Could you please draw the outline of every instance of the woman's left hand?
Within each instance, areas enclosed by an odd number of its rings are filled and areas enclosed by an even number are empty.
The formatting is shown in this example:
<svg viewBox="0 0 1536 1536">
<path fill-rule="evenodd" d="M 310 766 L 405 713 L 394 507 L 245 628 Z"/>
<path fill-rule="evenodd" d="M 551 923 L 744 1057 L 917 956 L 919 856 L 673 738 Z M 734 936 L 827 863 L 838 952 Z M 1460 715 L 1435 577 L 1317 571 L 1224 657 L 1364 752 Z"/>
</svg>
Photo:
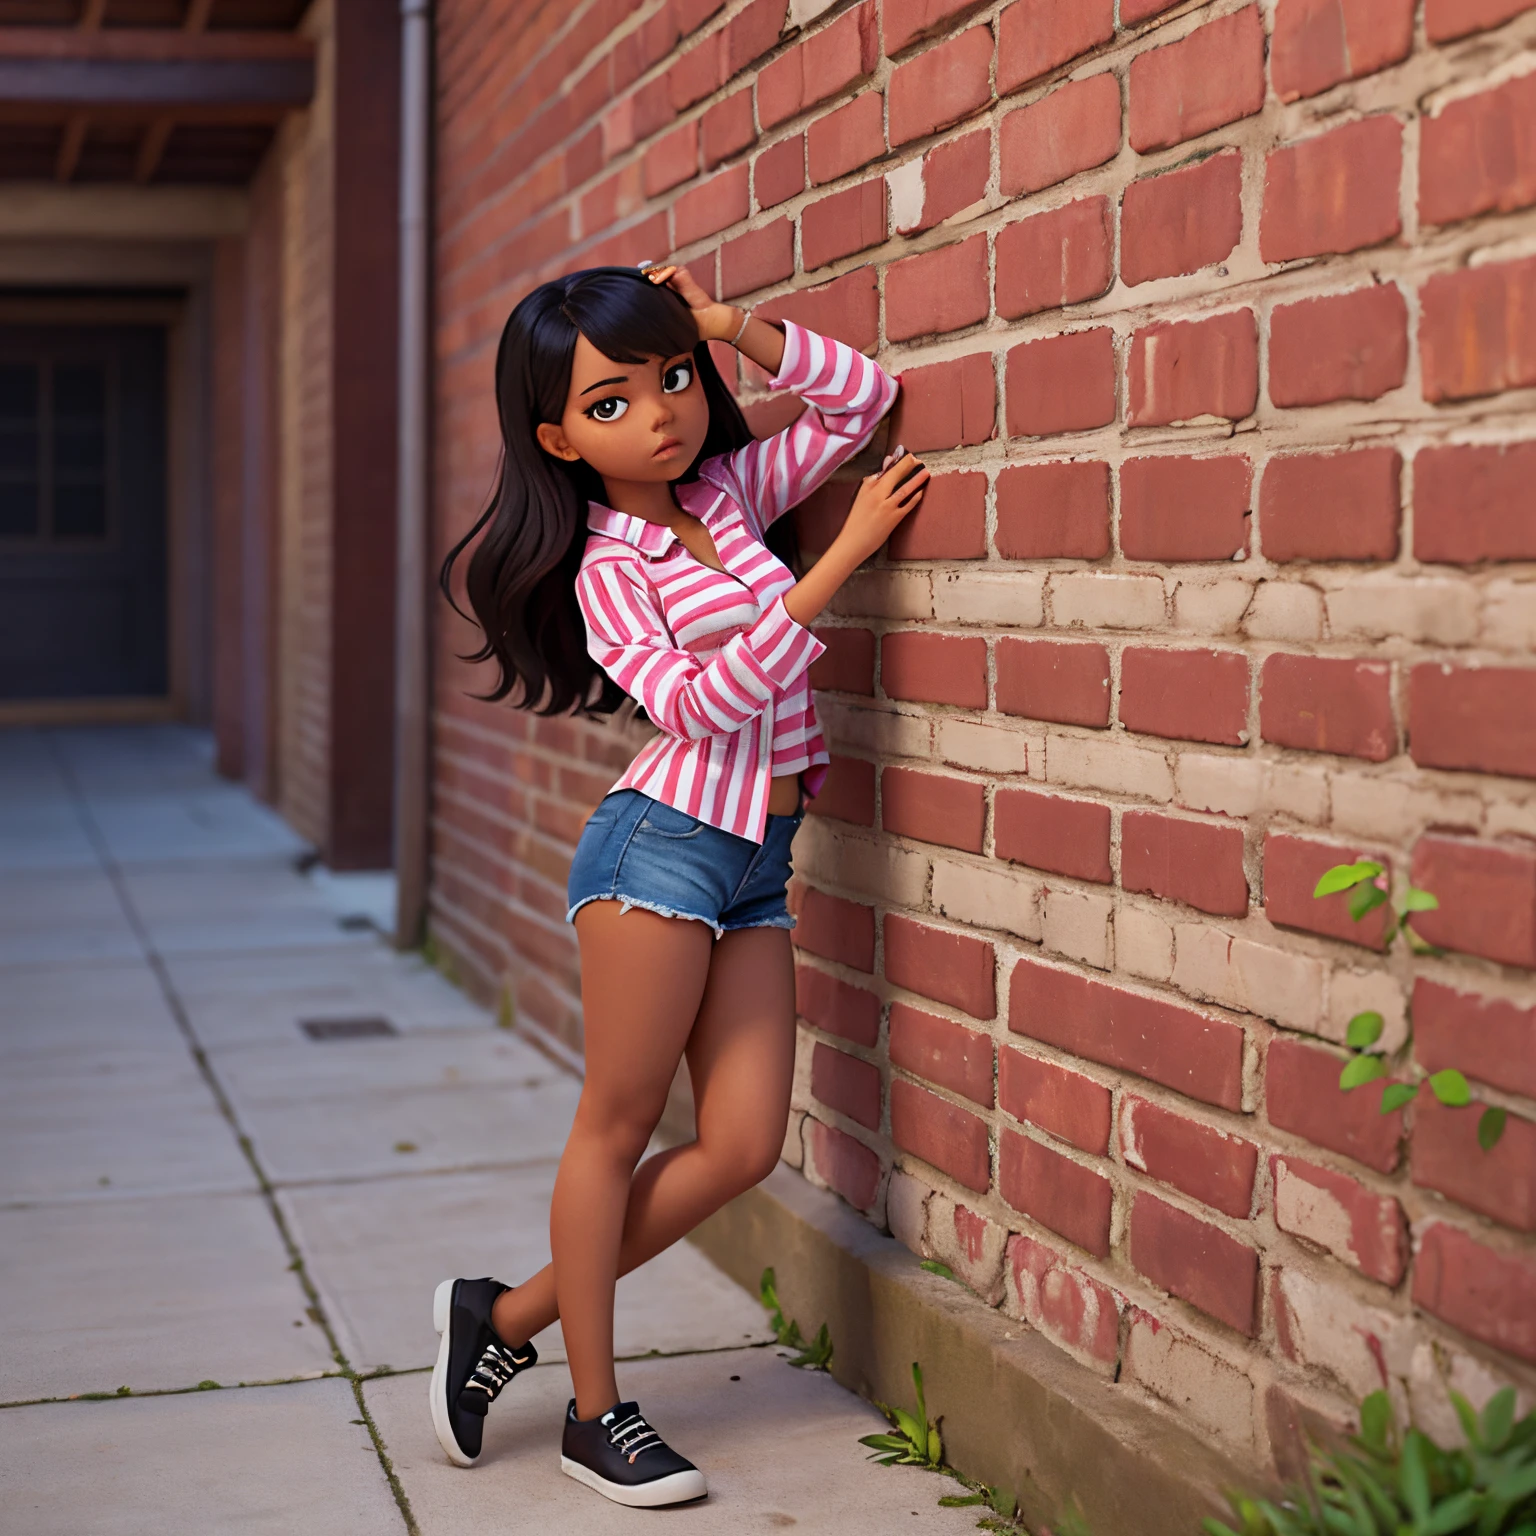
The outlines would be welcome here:
<svg viewBox="0 0 1536 1536">
<path fill-rule="evenodd" d="M 654 283 L 667 285 L 682 298 L 694 315 L 702 341 L 728 340 L 741 326 L 742 312 L 737 307 L 712 299 L 685 267 L 670 265 L 648 267 L 645 275 Z"/>
</svg>

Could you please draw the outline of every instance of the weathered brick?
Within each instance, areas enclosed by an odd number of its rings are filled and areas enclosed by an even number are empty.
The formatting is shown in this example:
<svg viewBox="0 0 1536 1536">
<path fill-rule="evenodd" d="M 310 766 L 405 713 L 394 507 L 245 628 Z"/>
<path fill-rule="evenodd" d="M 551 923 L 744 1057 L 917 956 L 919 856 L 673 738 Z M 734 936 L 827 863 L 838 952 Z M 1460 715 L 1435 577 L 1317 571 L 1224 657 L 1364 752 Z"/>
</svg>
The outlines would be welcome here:
<svg viewBox="0 0 1536 1536">
<path fill-rule="evenodd" d="M 1249 541 L 1251 464 L 1245 456 L 1197 458 L 1178 454 L 1131 458 L 1120 467 L 1120 547 L 1127 559 L 1153 561 L 1224 561 L 1246 552 Z"/>
<path fill-rule="evenodd" d="M 1121 276 L 1130 287 L 1160 277 L 1191 273 L 1224 260 L 1240 241 L 1243 221 L 1241 203 L 1242 155 L 1232 150 L 1206 158 L 1193 165 L 1136 180 L 1124 191 L 1121 207 Z"/>
<path fill-rule="evenodd" d="M 990 306 L 988 252 L 985 234 L 890 264 L 885 273 L 886 336 L 893 341 L 961 329 L 986 319 Z"/>
<path fill-rule="evenodd" d="M 1017 961 L 1010 983 L 1008 1029 L 1093 1061 L 1133 1073 L 1208 1103 L 1235 1110 L 1241 1105 L 1243 1032 L 1238 1026 L 1183 1006 L 1027 958 Z"/>
<path fill-rule="evenodd" d="M 1441 901 L 1438 910 L 1413 915 L 1414 930 L 1431 944 L 1514 966 L 1536 968 L 1536 846 L 1526 841 L 1502 843 L 1485 842 L 1430 834 L 1419 839 L 1412 852 L 1411 883 L 1434 894 Z"/>
<path fill-rule="evenodd" d="M 1092 299 L 1107 291 L 1113 280 L 1113 257 L 1109 199 L 1102 196 L 1084 199 L 1003 227 L 995 237 L 996 309 L 1003 318 L 1015 318 Z"/>
<path fill-rule="evenodd" d="M 1536 668 L 1458 667 L 1445 662 L 1419 664 L 1409 673 L 1408 728 L 1410 753 L 1419 765 L 1536 778 Z"/>
<path fill-rule="evenodd" d="M 996 389 L 992 355 L 985 351 L 954 360 L 908 369 L 901 374 L 902 391 L 891 417 L 891 442 L 902 442 L 910 451 L 976 445 L 992 437 L 996 421 Z M 924 502 L 933 498 L 932 481 Z"/>
<path fill-rule="evenodd" d="M 807 271 L 883 242 L 887 232 L 886 190 L 883 180 L 876 179 L 859 184 L 806 205 L 801 214 L 802 262 Z"/>
<path fill-rule="evenodd" d="M 982 710 L 987 704 L 987 641 L 979 637 L 960 637 L 913 630 L 887 633 L 881 641 L 881 684 L 888 697 L 912 701 L 947 704 Z"/>
<path fill-rule="evenodd" d="M 946 1088 L 986 1108 L 992 1108 L 994 1094 L 992 1041 L 987 1035 L 898 1002 L 891 1005 L 889 1029 L 889 1054 L 892 1065 Z"/>
<path fill-rule="evenodd" d="M 1536 1123 L 1518 1116 L 1508 1116 L 1501 1138 L 1493 1148 L 1485 1151 L 1477 1140 L 1481 1106 L 1448 1107 L 1439 1103 L 1431 1093 L 1422 1091 L 1416 1106 L 1410 1153 L 1411 1179 L 1416 1186 L 1433 1190 L 1508 1227 L 1527 1233 L 1536 1232 Z"/>
<path fill-rule="evenodd" d="M 1377 762 L 1384 761 L 1397 752 L 1397 731 L 1392 709 L 1390 664 L 1342 658 L 1276 654 L 1265 659 L 1260 677 L 1260 732 L 1264 741 L 1302 750 L 1349 755 Z"/>
<path fill-rule="evenodd" d="M 1268 383 L 1270 399 L 1278 406 L 1310 406 L 1342 399 L 1372 400 L 1401 385 L 1406 377 L 1408 352 L 1406 300 L 1395 284 L 1387 283 L 1275 308 L 1271 318 Z"/>
<path fill-rule="evenodd" d="M 920 54 L 894 71 L 889 84 L 889 137 L 892 148 L 925 136 L 960 121 L 989 102 L 991 95 L 990 74 L 993 50 L 993 36 L 988 26 L 977 26 Z"/>
<path fill-rule="evenodd" d="M 888 542 L 888 553 L 893 560 L 920 560 L 981 559 L 985 554 L 985 475 L 975 472 L 938 475 L 929 480 L 920 508 L 906 517 Z M 920 451 L 929 444 L 913 443 L 892 424 L 892 440 L 905 442 L 910 451 Z M 916 425 L 916 407 L 909 421 Z"/>
<path fill-rule="evenodd" d="M 689 245 L 745 219 L 750 211 L 748 168 L 744 165 L 738 165 L 720 173 L 681 196 L 673 206 L 673 242 L 678 247 Z"/>
<path fill-rule="evenodd" d="M 807 130 L 807 162 L 811 186 L 819 186 L 836 179 L 883 155 L 885 151 L 884 99 L 879 91 L 865 91 L 848 104 L 814 121 Z"/>
<path fill-rule="evenodd" d="M 873 1065 L 818 1041 L 813 1048 L 811 1090 L 817 1100 L 872 1130 L 878 1130 L 881 1119 L 881 1085 L 879 1069 Z"/>
<path fill-rule="evenodd" d="M 1211 415 L 1237 421 L 1253 413 L 1258 397 L 1257 333 L 1253 312 L 1245 309 L 1203 320 L 1157 323 L 1135 331 L 1130 352 L 1128 421 L 1133 426 L 1165 425 Z"/>
<path fill-rule="evenodd" d="M 1353 122 L 1299 143 L 1271 151 L 1266 159 L 1264 198 L 1260 227 L 1260 255 L 1265 262 L 1280 262 L 1307 256 L 1355 251 L 1393 239 L 1400 231 L 1399 191 L 1402 149 L 1402 128 L 1395 118 L 1384 115 Z"/>
<path fill-rule="evenodd" d="M 717 33 L 681 55 L 668 71 L 666 77 L 670 103 L 674 111 L 680 112 L 709 96 L 725 82 L 725 54 L 722 46 L 723 36 Z"/>
<path fill-rule="evenodd" d="M 1038 102 L 1005 115 L 999 128 L 1000 180 L 1003 193 L 1010 197 L 1043 189 L 1114 158 L 1120 147 L 1121 109 L 1119 82 L 1113 74 L 1103 73 L 1062 86 Z"/>
<path fill-rule="evenodd" d="M 772 146 L 757 156 L 752 166 L 753 190 L 759 208 L 766 210 L 776 206 L 802 191 L 806 187 L 805 144 L 804 135 L 795 135 Z"/>
<path fill-rule="evenodd" d="M 881 824 L 888 832 L 967 851 L 981 852 L 986 814 L 983 786 L 979 783 L 911 769 L 888 767 L 881 773 Z"/>
<path fill-rule="evenodd" d="M 1009 1238 L 1006 1254 L 1010 1291 L 1008 1306 L 1032 1326 L 1061 1347 L 1082 1358 L 1101 1371 L 1111 1370 L 1119 1357 L 1119 1305 L 1113 1290 L 1068 1263 L 1063 1255 L 1028 1236 L 1016 1234 Z"/>
<path fill-rule="evenodd" d="M 897 1147 L 919 1157 L 973 1191 L 985 1192 L 991 1184 L 990 1150 L 986 1123 L 975 1115 L 942 1098 L 901 1079 L 893 1079 L 890 1091 L 892 1140 Z"/>
<path fill-rule="evenodd" d="M 950 1267 L 955 1277 L 968 1287 L 988 1306 L 998 1305 L 1003 1300 L 1004 1286 L 1003 1264 L 1008 1236 L 1007 1228 L 936 1192 L 928 1204 L 927 1240 L 935 1256 Z"/>
<path fill-rule="evenodd" d="M 887 56 L 894 57 L 914 42 L 945 28 L 965 12 L 976 8 L 978 0 L 884 0 L 882 11 L 882 44 Z"/>
<path fill-rule="evenodd" d="M 876 792 L 875 788 L 876 772 L 874 763 L 865 760 L 834 755 L 831 760 L 826 778 L 809 808 L 811 814 L 843 820 L 855 825 L 873 827 L 875 819 Z"/>
<path fill-rule="evenodd" d="M 750 146 L 756 140 L 752 104 L 752 90 L 748 88 L 736 92 L 708 109 L 702 117 L 701 141 L 704 168 L 708 170 Z"/>
<path fill-rule="evenodd" d="M 1187 904 L 1214 915 L 1243 916 L 1248 911 L 1249 893 L 1243 862 L 1243 834 L 1240 826 L 1173 817 L 1157 812 L 1126 810 L 1121 821 L 1121 886 L 1128 891 L 1148 893 Z"/>
<path fill-rule="evenodd" d="M 731 78 L 775 46 L 784 28 L 789 0 L 749 0 L 748 4 L 736 14 L 724 30 L 726 57 L 725 79 Z"/>
<path fill-rule="evenodd" d="M 642 178 L 646 196 L 653 197 L 689 179 L 697 172 L 699 159 L 698 123 L 695 119 L 683 125 L 655 143 L 645 153 L 642 163 Z"/>
<path fill-rule="evenodd" d="M 1005 95 L 1114 38 L 1114 0 L 1081 0 L 1066 6 L 1055 0 L 1017 0 L 1000 12 L 996 74 L 998 95 Z"/>
<path fill-rule="evenodd" d="M 1270 1159 L 1276 1227 L 1315 1244 L 1374 1280 L 1395 1288 L 1406 1272 L 1408 1257 L 1407 1223 L 1397 1199 L 1375 1194 L 1352 1177 L 1288 1155 L 1273 1155 Z"/>
<path fill-rule="evenodd" d="M 1296 928 L 1372 948 L 1381 947 L 1386 914 L 1379 908 L 1355 923 L 1349 915 L 1345 893 L 1317 899 L 1311 894 L 1325 870 L 1369 856 L 1346 845 L 1322 842 L 1270 831 L 1264 843 L 1264 893 L 1266 914 L 1271 922 L 1280 926 Z"/>
<path fill-rule="evenodd" d="M 997 708 L 1004 713 L 1067 724 L 1102 728 L 1109 725 L 1109 660 L 1107 650 L 1097 643 L 1022 639 L 1002 637 L 996 642 Z"/>
<path fill-rule="evenodd" d="M 1100 559 L 1109 554 L 1109 508 L 1110 468 L 1103 462 L 1087 461 L 1009 465 L 999 474 L 996 485 L 997 523 L 995 542 L 998 553 L 1006 559 L 1027 560 L 1055 558 Z"/>
<path fill-rule="evenodd" d="M 1122 656 L 1119 719 L 1128 730 L 1165 737 L 1239 746 L 1246 739 L 1249 683 L 1248 659 L 1239 652 L 1127 647 Z"/>
<path fill-rule="evenodd" d="M 1536 1261 L 1528 1254 L 1504 1254 L 1475 1241 L 1470 1235 L 1442 1222 L 1433 1222 L 1423 1232 L 1414 1268 L 1413 1303 L 1477 1339 L 1525 1361 L 1536 1362 Z"/>
<path fill-rule="evenodd" d="M 795 941 L 798 946 L 824 958 L 843 963 L 853 969 L 869 973 L 874 969 L 874 913 L 871 907 L 806 887 L 799 901 Z"/>
<path fill-rule="evenodd" d="M 1006 365 L 1007 427 L 1009 436 L 1043 436 L 1094 428 L 1114 421 L 1116 414 L 1114 336 L 1109 327 L 1099 327 L 1023 343 L 1009 350 Z"/>
<path fill-rule="evenodd" d="M 893 224 L 898 233 L 915 234 L 931 228 L 983 199 L 991 168 L 991 133 L 988 127 L 936 145 L 917 162 L 912 162 L 887 177 L 893 193 Z M 896 195 L 905 178 L 916 178 L 920 195 L 920 206 Z"/>
<path fill-rule="evenodd" d="M 866 0 L 830 25 L 782 55 L 760 73 L 757 80 L 758 121 L 765 131 L 836 95 L 873 71 L 879 54 L 874 3 Z"/>
<path fill-rule="evenodd" d="M 1480 94 L 1455 101 L 1421 124 L 1419 180 L 1419 216 L 1425 224 L 1447 223 L 1494 211 L 1507 212 L 1536 203 L 1536 72 Z"/>
<path fill-rule="evenodd" d="M 1217 1358 L 1210 1349 L 1182 1330 L 1137 1308 L 1127 1308 L 1128 1325 L 1120 1379 L 1159 1397 L 1192 1420 L 1192 1424 L 1218 1444 L 1250 1457 L 1254 1453 L 1255 1385 L 1249 1374 Z"/>
<path fill-rule="evenodd" d="M 1464 269 L 1432 277 L 1420 290 L 1421 314 L 1419 336 L 1424 399 L 1432 402 L 1478 397 L 1536 384 L 1536 259 Z"/>
<path fill-rule="evenodd" d="M 998 1104 L 1009 1114 L 1083 1150 L 1100 1156 L 1107 1152 L 1112 1118 L 1112 1097 L 1110 1089 L 1077 1072 L 1006 1047 L 998 1059 Z"/>
<path fill-rule="evenodd" d="M 1129 77 L 1129 135 L 1132 146 L 1141 153 L 1183 142 L 1260 111 L 1265 94 L 1263 26 L 1257 6 L 1249 6 L 1231 15 L 1209 23 L 1177 42 L 1141 54 L 1132 61 Z"/>
<path fill-rule="evenodd" d="M 1413 996 L 1414 1056 L 1427 1073 L 1454 1066 L 1475 1080 L 1536 1100 L 1536 1002 L 1526 1007 L 1511 999 L 1468 993 L 1420 976 L 1415 980 Z"/>
<path fill-rule="evenodd" d="M 1275 10 L 1270 62 L 1271 79 L 1277 95 L 1287 102 L 1319 93 L 1342 81 L 1370 75 L 1409 56 L 1413 39 L 1414 0 L 1279 0 Z"/>
<path fill-rule="evenodd" d="M 1183 1116 L 1137 1095 L 1125 1094 L 1120 1105 L 1121 1153 L 1129 1165 L 1227 1215 L 1246 1219 L 1251 1213 L 1257 1166 L 1257 1147 L 1252 1142 Z"/>
<path fill-rule="evenodd" d="M 720 249 L 721 298 L 731 298 L 783 280 L 794 272 L 794 237 L 792 220 L 782 217 L 769 224 L 725 242 Z"/>
<path fill-rule="evenodd" d="M 878 337 L 878 294 L 874 267 L 860 267 L 822 286 L 800 290 L 754 307 L 754 313 L 765 319 L 791 319 L 816 332 L 845 342 L 857 350 L 873 351 Z"/>
<path fill-rule="evenodd" d="M 894 984 L 955 1007 L 977 1019 L 988 1020 L 996 1014 L 995 955 L 992 943 L 972 936 L 941 930 L 895 914 L 887 914 L 884 921 L 885 975 Z"/>
<path fill-rule="evenodd" d="M 1279 1036 L 1269 1044 L 1265 1070 L 1266 1107 L 1271 1125 L 1387 1174 L 1398 1165 L 1403 1129 L 1402 1110 L 1381 1114 L 1380 1102 L 1386 1079 L 1347 1091 L 1338 1087 L 1339 1074 L 1347 1058 L 1327 1050 Z"/>
<path fill-rule="evenodd" d="M 807 965 L 796 965 L 796 1012 L 816 1027 L 867 1047 L 874 1047 L 879 1037 L 880 1001 L 874 994 Z"/>
<path fill-rule="evenodd" d="M 814 688 L 874 696 L 875 637 L 868 628 L 818 628 L 815 636 L 827 648 L 810 668 L 810 680 Z"/>
<path fill-rule="evenodd" d="M 1425 0 L 1425 30 L 1431 42 L 1442 43 L 1496 26 L 1529 9 L 1536 0 Z"/>
<path fill-rule="evenodd" d="M 1037 1141 L 1006 1128 L 999 1135 L 998 1191 L 1008 1204 L 1079 1247 L 1102 1258 L 1108 1256 L 1113 1190 L 1108 1178 Z"/>
<path fill-rule="evenodd" d="M 1260 541 L 1265 559 L 1276 562 L 1349 560 L 1354 561 L 1391 561 L 1399 550 L 1401 457 L 1391 447 L 1368 447 L 1348 451 L 1286 455 L 1271 459 L 1265 469 L 1259 496 Z"/>
<path fill-rule="evenodd" d="M 995 851 L 999 858 L 1079 879 L 1106 884 L 1113 880 L 1110 865 L 1110 811 L 1100 802 L 1076 800 L 1026 789 L 998 788 L 995 801 Z"/>
<path fill-rule="evenodd" d="M 1219 1229 L 1147 1193 L 1136 1194 L 1129 1221 L 1131 1261 L 1138 1271 L 1156 1284 L 1242 1334 L 1253 1336 L 1257 1331 L 1259 1254 Z"/>
<path fill-rule="evenodd" d="M 872 1209 L 878 1196 L 881 1176 L 880 1160 L 874 1152 L 853 1137 L 811 1116 L 805 1122 L 810 1170 L 857 1209 L 868 1211 Z"/>
<path fill-rule="evenodd" d="M 1536 478 L 1536 440 L 1512 443 L 1425 448 L 1416 456 L 1414 468 L 1414 552 L 1419 560 L 1458 564 L 1490 560 L 1536 559 L 1536 500 L 1528 493 Z"/>
</svg>

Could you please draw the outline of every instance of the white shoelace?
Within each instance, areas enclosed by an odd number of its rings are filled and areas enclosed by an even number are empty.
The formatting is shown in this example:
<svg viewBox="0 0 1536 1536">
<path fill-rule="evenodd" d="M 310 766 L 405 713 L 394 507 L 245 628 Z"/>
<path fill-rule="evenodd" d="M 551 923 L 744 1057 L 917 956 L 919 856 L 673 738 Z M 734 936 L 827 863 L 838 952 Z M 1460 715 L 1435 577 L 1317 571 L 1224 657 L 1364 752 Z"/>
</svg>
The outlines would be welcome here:
<svg viewBox="0 0 1536 1536">
<path fill-rule="evenodd" d="M 484 1392 L 489 1402 L 494 1400 L 522 1366 L 527 1363 L 527 1356 L 519 1358 L 499 1342 L 494 1341 L 487 1346 L 464 1388 L 466 1392 L 472 1389 Z"/>
<path fill-rule="evenodd" d="M 632 1464 L 643 1451 L 658 1447 L 664 1443 L 658 1433 L 651 1428 L 639 1412 L 609 1427 L 610 1442 Z"/>
</svg>

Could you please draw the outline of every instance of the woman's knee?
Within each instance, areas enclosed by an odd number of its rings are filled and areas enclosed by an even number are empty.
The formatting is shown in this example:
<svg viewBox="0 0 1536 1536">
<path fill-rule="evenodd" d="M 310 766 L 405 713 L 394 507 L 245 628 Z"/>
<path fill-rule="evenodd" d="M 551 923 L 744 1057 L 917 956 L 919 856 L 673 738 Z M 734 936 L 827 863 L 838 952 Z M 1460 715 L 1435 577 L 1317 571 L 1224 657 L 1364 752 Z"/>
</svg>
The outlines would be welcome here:
<svg viewBox="0 0 1536 1536">
<path fill-rule="evenodd" d="M 722 1139 L 711 1148 L 713 1162 L 725 1187 L 733 1195 L 754 1187 L 771 1173 L 782 1153 L 783 1133 L 781 1128 L 775 1137 L 765 1131 L 738 1133 Z"/>
<path fill-rule="evenodd" d="M 599 1153 L 614 1164 L 632 1172 L 644 1155 L 659 1120 L 659 1112 L 654 1116 L 644 1112 L 637 1114 L 632 1106 L 608 1109 L 598 1106 L 587 1107 L 584 1100 L 573 1125 L 570 1139 Z"/>
</svg>

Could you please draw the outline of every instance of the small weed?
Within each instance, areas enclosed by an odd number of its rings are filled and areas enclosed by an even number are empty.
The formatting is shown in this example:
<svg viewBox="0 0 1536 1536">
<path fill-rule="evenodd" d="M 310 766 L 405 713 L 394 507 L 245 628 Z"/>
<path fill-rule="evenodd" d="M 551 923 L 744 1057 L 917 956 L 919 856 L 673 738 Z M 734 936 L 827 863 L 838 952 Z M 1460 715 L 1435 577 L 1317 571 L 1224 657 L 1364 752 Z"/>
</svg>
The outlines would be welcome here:
<svg viewBox="0 0 1536 1536">
<path fill-rule="evenodd" d="M 920 1267 L 924 1270 L 939 1277 L 953 1281 L 957 1279 L 950 1267 L 940 1261 L 929 1259 L 921 1260 Z"/>
<path fill-rule="evenodd" d="M 797 1322 L 785 1318 L 776 1290 L 776 1279 L 773 1267 L 765 1268 L 760 1281 L 760 1302 L 770 1314 L 769 1325 L 780 1345 L 800 1351 L 788 1363 L 799 1369 L 827 1370 L 833 1354 L 833 1348 L 827 1324 L 823 1322 L 813 1339 L 807 1340 L 802 1334 Z"/>
<path fill-rule="evenodd" d="M 516 1021 L 516 1009 L 510 986 L 503 986 L 498 999 L 496 1019 L 498 1027 L 507 1030 L 514 1029 Z"/>
<path fill-rule="evenodd" d="M 197 1384 L 196 1390 L 203 1391 L 220 1390 L 222 1385 L 213 1379 L 204 1379 Z"/>
<path fill-rule="evenodd" d="M 415 1142 L 405 1140 L 395 1142 L 393 1146 L 393 1151 L 399 1154 L 409 1154 L 417 1152 L 419 1148 Z"/>
<path fill-rule="evenodd" d="M 871 1448 L 871 1459 L 882 1465 L 919 1465 L 938 1471 L 943 1465 L 942 1440 L 938 1426 L 927 1418 L 921 1366 L 914 1361 L 912 1368 L 916 1399 L 916 1414 L 876 1401 L 875 1405 L 897 1431 L 892 1434 L 878 1434 L 861 1437 L 859 1443 Z"/>
</svg>

